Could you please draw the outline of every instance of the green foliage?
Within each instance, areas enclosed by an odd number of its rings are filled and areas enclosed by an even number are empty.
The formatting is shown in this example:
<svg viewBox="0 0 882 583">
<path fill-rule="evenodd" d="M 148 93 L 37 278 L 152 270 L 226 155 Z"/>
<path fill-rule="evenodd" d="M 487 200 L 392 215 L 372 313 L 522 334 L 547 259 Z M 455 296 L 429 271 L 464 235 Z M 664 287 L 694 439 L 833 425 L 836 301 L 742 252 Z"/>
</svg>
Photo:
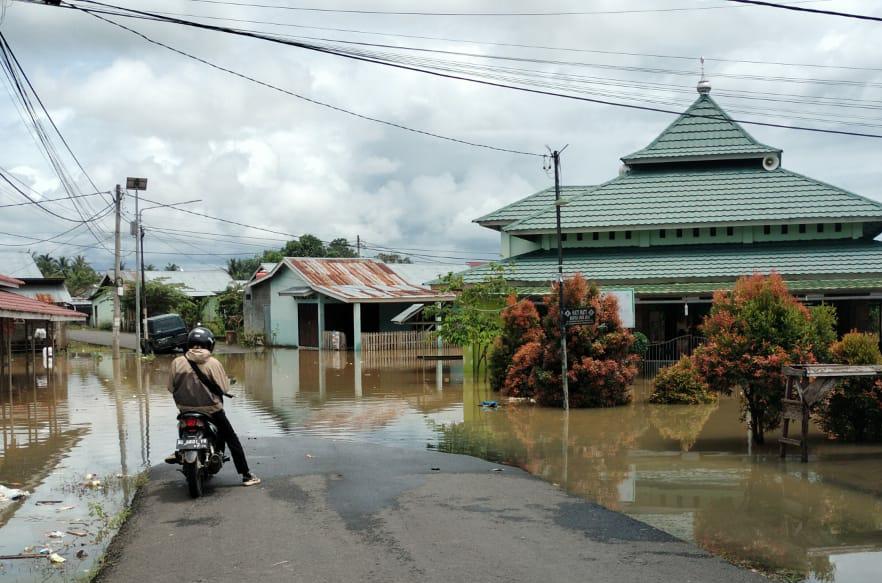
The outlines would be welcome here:
<svg viewBox="0 0 882 583">
<path fill-rule="evenodd" d="M 181 284 L 165 284 L 161 278 L 153 281 L 147 281 L 143 291 L 143 299 L 146 303 L 148 317 L 168 313 L 179 313 L 190 326 L 194 317 L 198 320 L 200 312 L 200 307 L 183 293 Z M 121 300 L 121 305 L 127 313 L 134 314 L 135 308 L 135 293 L 134 286 L 127 286 Z"/>
<path fill-rule="evenodd" d="M 302 236 L 297 240 L 289 241 L 281 250 L 282 255 L 288 257 L 324 257 L 327 251 L 322 241 L 313 235 L 307 234 Z"/>
<path fill-rule="evenodd" d="M 739 389 L 742 400 L 742 418 L 749 420 L 754 443 L 763 444 L 765 430 L 777 427 L 780 422 L 784 383 L 782 367 L 788 364 L 817 362 L 817 355 L 826 353 L 828 340 L 832 338 L 835 319 L 828 308 L 811 311 L 791 296 L 781 276 L 773 272 L 769 277 L 758 274 L 740 278 L 732 291 L 719 290 L 714 295 L 713 307 L 701 326 L 708 342 L 696 350 L 693 357 L 699 371 L 710 385 L 723 392 Z"/>
<path fill-rule="evenodd" d="M 232 258 L 228 260 L 226 270 L 232 279 L 237 280 L 247 280 L 255 273 L 260 266 L 261 262 L 261 258 L 257 257 L 253 257 L 248 259 L 240 259 Z"/>
<path fill-rule="evenodd" d="M 39 255 L 32 253 L 34 260 L 44 277 L 64 277 L 66 286 L 73 296 L 77 296 L 83 294 L 92 286 L 100 282 L 101 276 L 93 269 L 84 256 L 78 256 L 72 259 L 62 256 L 56 259 L 47 254 Z"/>
<path fill-rule="evenodd" d="M 384 263 L 389 264 L 411 264 L 412 262 L 410 258 L 405 256 L 400 255 L 396 253 L 377 253 L 376 258 Z"/>
<path fill-rule="evenodd" d="M 874 378 L 855 377 L 842 382 L 823 402 L 816 414 L 820 427 L 829 435 L 843 441 L 882 441 L 882 384 Z M 833 344 L 831 350 L 834 361 L 840 364 L 857 365 L 875 365 L 882 364 L 882 354 L 879 349 L 879 338 L 876 334 L 859 333 L 854 331 L 843 336 L 842 340 Z"/>
<path fill-rule="evenodd" d="M 429 318 L 441 316 L 441 327 L 439 335 L 452 344 L 463 347 L 470 346 L 476 351 L 475 366 L 476 374 L 486 362 L 489 348 L 502 331 L 502 320 L 499 314 L 505 304 L 505 300 L 513 291 L 503 276 L 503 268 L 495 265 L 481 283 L 465 285 L 461 276 L 449 274 L 441 279 L 440 291 L 457 294 L 456 300 L 438 306 L 428 306 L 425 311 Z"/>
<path fill-rule="evenodd" d="M 353 247 L 345 238 L 338 238 L 331 241 L 328 245 L 325 251 L 325 257 L 346 258 L 353 258 L 357 256 L 357 253 Z"/>
<path fill-rule="evenodd" d="M 178 265 L 174 263 L 168 263 L 163 269 L 163 271 L 181 271 L 181 267 Z"/>
<path fill-rule="evenodd" d="M 691 358 L 684 356 L 673 365 L 661 369 L 654 380 L 654 389 L 648 401 L 659 404 L 695 404 L 712 403 L 717 400 L 717 394 L 711 391 L 709 386 L 704 380 L 695 366 Z"/>
<path fill-rule="evenodd" d="M 184 320 L 188 327 L 192 327 L 198 324 L 204 324 L 203 319 L 203 314 L 205 306 L 207 302 L 207 298 L 186 298 L 188 299 L 178 304 L 174 309 Z"/>
<path fill-rule="evenodd" d="M 636 367 L 639 357 L 633 352 L 634 336 L 622 327 L 618 312 L 618 302 L 614 296 L 602 296 L 596 285 L 589 285 L 579 274 L 563 283 L 564 306 L 576 308 L 594 307 L 597 321 L 592 325 L 571 326 L 566 329 L 567 367 L 570 407 L 606 407 L 626 404 L 631 398 L 629 387 L 637 371 Z M 559 293 L 556 283 L 552 293 L 545 297 L 544 302 L 548 307 L 547 315 L 526 333 L 525 342 L 516 350 L 509 366 L 502 390 L 505 395 L 534 398 L 540 404 L 561 406 L 563 402 Z"/>
<path fill-rule="evenodd" d="M 237 331 L 242 328 L 244 317 L 243 305 L 244 295 L 244 290 L 240 287 L 233 287 L 217 296 L 218 308 L 218 312 L 221 318 L 222 324 L 226 330 L 232 330 Z"/>
<path fill-rule="evenodd" d="M 285 257 L 319 257 L 352 258 L 357 256 L 354 246 L 344 238 L 337 238 L 329 242 L 327 246 L 316 236 L 310 234 L 306 234 L 295 240 L 288 241 L 281 249 L 273 250 L 265 250 L 262 254 L 246 259 L 228 259 L 226 271 L 233 279 L 240 280 L 249 279 L 262 263 L 278 263 Z"/>
<path fill-rule="evenodd" d="M 637 355 L 642 359 L 645 355 L 649 345 L 649 340 L 647 336 L 643 333 L 639 331 L 633 331 L 634 343 L 632 347 L 632 353 Z"/>
</svg>

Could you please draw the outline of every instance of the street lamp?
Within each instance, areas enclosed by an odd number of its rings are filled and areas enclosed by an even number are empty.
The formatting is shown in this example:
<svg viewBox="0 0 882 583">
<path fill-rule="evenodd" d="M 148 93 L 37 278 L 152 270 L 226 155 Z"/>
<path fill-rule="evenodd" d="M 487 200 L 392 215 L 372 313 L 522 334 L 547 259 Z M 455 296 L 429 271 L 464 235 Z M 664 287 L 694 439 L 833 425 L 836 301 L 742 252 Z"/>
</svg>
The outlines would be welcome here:
<svg viewBox="0 0 882 583">
<path fill-rule="evenodd" d="M 143 319 L 143 333 L 145 344 L 149 337 L 149 332 L 146 321 L 147 317 L 146 287 L 144 263 L 144 253 L 143 244 L 144 232 L 142 218 L 144 211 L 159 208 L 173 208 L 181 205 L 190 204 L 203 201 L 200 199 L 196 199 L 174 203 L 162 204 L 155 204 L 139 210 L 137 192 L 136 190 L 136 220 L 133 226 L 133 234 L 137 237 L 136 248 L 138 254 L 137 259 L 137 263 L 140 269 L 140 277 L 136 279 L 136 307 L 137 313 L 141 316 L 137 319 L 138 325 L 136 330 L 137 340 L 137 351 L 140 356 L 142 350 L 141 345 L 142 340 L 141 335 L 141 324 Z M 144 289 L 144 300 L 143 305 L 137 292 L 139 288 Z"/>
</svg>

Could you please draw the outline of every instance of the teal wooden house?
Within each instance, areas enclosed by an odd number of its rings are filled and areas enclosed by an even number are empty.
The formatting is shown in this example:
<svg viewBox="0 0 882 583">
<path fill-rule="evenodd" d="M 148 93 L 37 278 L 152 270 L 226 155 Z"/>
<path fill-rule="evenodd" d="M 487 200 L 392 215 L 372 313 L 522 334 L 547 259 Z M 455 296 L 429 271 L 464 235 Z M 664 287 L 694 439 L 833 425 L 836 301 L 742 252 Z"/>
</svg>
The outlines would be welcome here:
<svg viewBox="0 0 882 583">
<path fill-rule="evenodd" d="M 645 148 L 625 156 L 619 176 L 596 186 L 565 186 L 561 195 L 570 201 L 561 211 L 565 274 L 578 273 L 608 289 L 625 288 L 634 290 L 636 327 L 656 342 L 693 332 L 709 308 L 713 290 L 731 287 L 740 275 L 775 272 L 782 274 L 794 294 L 807 303 L 827 302 L 837 307 L 840 333 L 855 328 L 879 332 L 882 295 L 882 242 L 875 240 L 882 230 L 882 207 L 880 203 L 782 167 L 782 149 L 760 143 L 734 121 L 711 99 L 709 83 L 701 82 L 698 99 Z M 553 188 L 538 192 L 475 220 L 479 225 L 499 231 L 505 276 L 527 293 L 547 291 L 557 272 L 557 242 Z M 478 282 L 490 272 L 487 265 L 463 272 L 466 282 Z"/>
</svg>

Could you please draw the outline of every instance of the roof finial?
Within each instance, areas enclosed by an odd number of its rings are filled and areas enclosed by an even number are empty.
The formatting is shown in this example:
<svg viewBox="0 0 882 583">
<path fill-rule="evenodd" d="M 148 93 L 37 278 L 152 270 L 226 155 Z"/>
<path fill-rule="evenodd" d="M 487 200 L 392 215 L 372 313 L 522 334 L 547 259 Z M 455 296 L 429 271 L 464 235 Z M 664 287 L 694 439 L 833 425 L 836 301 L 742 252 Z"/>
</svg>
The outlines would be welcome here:
<svg viewBox="0 0 882 583">
<path fill-rule="evenodd" d="M 697 85 L 697 89 L 698 93 L 702 95 L 706 95 L 710 93 L 711 89 L 711 85 L 709 81 L 705 78 L 704 64 L 705 60 L 703 56 L 700 57 L 701 69 L 701 77 Z"/>
</svg>

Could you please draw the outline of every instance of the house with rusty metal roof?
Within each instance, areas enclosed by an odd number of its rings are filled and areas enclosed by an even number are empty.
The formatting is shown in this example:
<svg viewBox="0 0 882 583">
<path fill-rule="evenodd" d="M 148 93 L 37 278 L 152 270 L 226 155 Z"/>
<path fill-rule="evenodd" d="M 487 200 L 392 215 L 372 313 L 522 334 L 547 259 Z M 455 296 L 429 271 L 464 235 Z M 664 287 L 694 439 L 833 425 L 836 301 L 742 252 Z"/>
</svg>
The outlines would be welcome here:
<svg viewBox="0 0 882 583">
<path fill-rule="evenodd" d="M 21 293 L 27 284 L 21 279 L 0 273 L 0 362 L 5 362 L 6 356 L 11 350 L 29 348 L 32 344 L 37 349 L 45 345 L 64 346 L 64 324 L 68 322 L 82 322 L 88 317 L 78 312 L 56 305 L 47 299 L 36 299 Z"/>
<path fill-rule="evenodd" d="M 318 347 L 329 344 L 341 348 L 345 346 L 360 351 L 364 335 L 401 331 L 392 319 L 411 305 L 453 300 L 452 296 L 440 293 L 419 282 L 411 281 L 387 264 L 370 259 L 289 257 L 255 275 L 245 287 L 244 310 L 246 333 L 264 334 L 267 343 L 275 346 Z"/>
<path fill-rule="evenodd" d="M 882 203 L 782 167 L 782 149 L 761 143 L 730 118 L 710 95 L 710 83 L 701 80 L 698 99 L 644 148 L 623 157 L 619 175 L 599 185 L 562 187 L 561 234 L 565 275 L 578 273 L 608 289 L 633 290 L 636 328 L 655 340 L 669 339 L 694 329 L 708 311 L 714 289 L 731 287 L 739 275 L 779 272 L 787 282 L 791 291 L 807 302 L 828 302 L 838 309 L 840 333 L 855 327 L 879 332 L 882 322 L 870 319 L 870 313 L 882 314 L 882 242 L 875 240 L 882 232 Z M 546 292 L 557 275 L 557 240 L 554 189 L 545 189 L 474 220 L 479 224 L 500 233 L 502 262 L 507 278 L 527 295 Z M 467 283 L 480 281 L 490 273 L 491 266 L 480 266 L 462 273 Z"/>
</svg>

